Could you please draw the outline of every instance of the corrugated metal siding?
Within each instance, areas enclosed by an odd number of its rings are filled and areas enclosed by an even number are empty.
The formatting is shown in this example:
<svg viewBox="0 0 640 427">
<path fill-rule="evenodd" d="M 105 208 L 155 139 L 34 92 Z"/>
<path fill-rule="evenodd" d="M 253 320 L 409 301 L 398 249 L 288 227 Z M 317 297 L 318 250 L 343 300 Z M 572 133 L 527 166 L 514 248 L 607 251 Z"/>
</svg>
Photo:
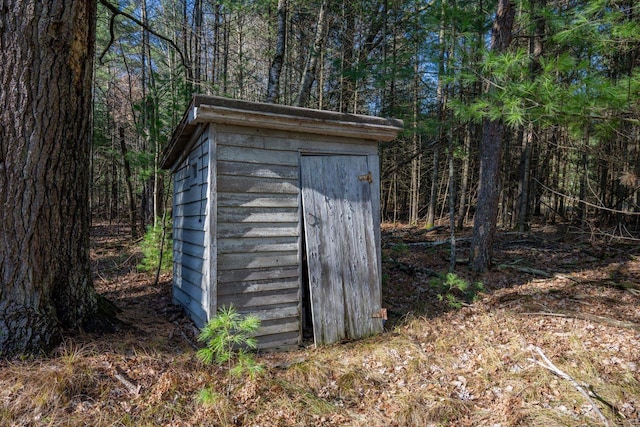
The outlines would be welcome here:
<svg viewBox="0 0 640 427">
<path fill-rule="evenodd" d="M 194 145 L 192 150 L 179 167 L 174 175 L 173 223 L 174 274 L 173 299 L 185 307 L 198 326 L 204 325 L 208 317 L 208 305 L 209 293 L 207 275 L 208 239 L 205 230 L 208 212 L 208 177 L 209 153 L 207 132 L 205 132 Z"/>
</svg>

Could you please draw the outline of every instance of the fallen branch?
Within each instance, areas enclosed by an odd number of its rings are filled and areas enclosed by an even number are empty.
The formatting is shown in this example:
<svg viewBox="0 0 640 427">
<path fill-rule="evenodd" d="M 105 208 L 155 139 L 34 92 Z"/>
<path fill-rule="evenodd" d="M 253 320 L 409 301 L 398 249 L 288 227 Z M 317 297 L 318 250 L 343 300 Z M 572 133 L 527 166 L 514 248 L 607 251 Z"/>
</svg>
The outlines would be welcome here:
<svg viewBox="0 0 640 427">
<path fill-rule="evenodd" d="M 129 392 L 131 394 L 135 396 L 139 395 L 141 389 L 141 385 L 135 385 L 124 377 L 124 376 L 116 372 L 113 376 L 122 383 Z"/>
<path fill-rule="evenodd" d="M 588 400 L 592 407 L 603 423 L 607 427 L 610 425 L 608 420 L 600 410 L 595 402 L 587 391 L 576 380 L 553 364 L 539 347 L 530 344 L 529 349 L 535 351 L 542 358 L 543 362 L 535 359 L 533 361 L 542 367 L 547 369 L 556 375 L 572 384 L 576 389 L 579 392 Z"/>
<path fill-rule="evenodd" d="M 413 265 L 396 260 L 397 259 L 390 258 L 392 263 L 391 269 L 399 270 L 410 275 L 414 275 L 417 273 L 422 273 L 432 277 L 440 277 L 440 274 L 430 269 Z"/>
<path fill-rule="evenodd" d="M 182 337 L 192 348 L 196 350 L 200 348 L 191 340 L 191 338 L 190 340 L 186 334 L 179 325 L 178 325 L 177 329 Z"/>
<path fill-rule="evenodd" d="M 528 315 L 538 315 L 558 317 L 571 318 L 590 321 L 598 323 L 602 323 L 610 326 L 640 331 L 640 324 L 632 322 L 622 321 L 603 316 L 586 313 L 582 313 L 564 310 L 562 311 L 548 312 L 544 311 L 540 312 L 526 312 L 521 314 Z"/>
<path fill-rule="evenodd" d="M 451 243 L 450 239 L 446 239 L 446 240 L 437 241 L 433 241 L 417 242 L 407 243 L 406 245 L 410 247 L 435 247 L 443 245 L 450 244 Z M 472 240 L 469 238 L 456 238 L 456 243 L 464 242 Z"/>
<path fill-rule="evenodd" d="M 511 269 L 522 272 L 527 273 L 538 275 L 549 278 L 553 277 L 552 276 L 552 275 L 545 271 L 538 269 L 528 267 L 512 265 L 513 264 L 502 264 L 497 266 L 500 269 Z"/>
</svg>

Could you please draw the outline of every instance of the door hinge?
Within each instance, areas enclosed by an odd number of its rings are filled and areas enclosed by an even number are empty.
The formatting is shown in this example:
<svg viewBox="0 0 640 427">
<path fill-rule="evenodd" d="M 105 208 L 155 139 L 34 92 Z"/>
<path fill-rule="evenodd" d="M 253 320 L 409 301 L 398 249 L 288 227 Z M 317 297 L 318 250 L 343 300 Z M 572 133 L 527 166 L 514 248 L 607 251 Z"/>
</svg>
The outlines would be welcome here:
<svg viewBox="0 0 640 427">
<path fill-rule="evenodd" d="M 387 309 L 385 308 L 381 308 L 379 312 L 374 313 L 372 316 L 372 318 L 380 318 L 384 320 L 386 320 L 388 319 L 387 314 Z"/>
<path fill-rule="evenodd" d="M 366 181 L 371 184 L 373 182 L 372 173 L 369 171 L 367 174 L 358 176 L 358 179 L 364 181 Z"/>
</svg>

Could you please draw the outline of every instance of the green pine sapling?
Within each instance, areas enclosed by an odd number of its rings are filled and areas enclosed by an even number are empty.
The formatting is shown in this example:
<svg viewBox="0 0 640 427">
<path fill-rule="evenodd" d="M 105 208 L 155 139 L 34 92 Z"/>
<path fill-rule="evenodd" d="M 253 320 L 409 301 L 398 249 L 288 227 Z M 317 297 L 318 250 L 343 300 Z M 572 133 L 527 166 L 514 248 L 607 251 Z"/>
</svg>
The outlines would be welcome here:
<svg viewBox="0 0 640 427">
<path fill-rule="evenodd" d="M 197 352 L 197 356 L 204 364 L 208 365 L 213 363 L 226 369 L 227 379 L 227 398 L 231 392 L 233 377 L 239 378 L 245 375 L 253 380 L 264 371 L 263 366 L 257 363 L 249 350 L 256 349 L 257 343 L 254 334 L 260 326 L 260 320 L 254 316 L 244 316 L 237 312 L 234 305 L 219 308 L 217 315 L 206 324 L 201 330 L 198 340 L 207 344 Z M 204 403 L 212 403 L 216 400 L 217 396 L 210 388 L 200 391 L 200 400 Z"/>
</svg>

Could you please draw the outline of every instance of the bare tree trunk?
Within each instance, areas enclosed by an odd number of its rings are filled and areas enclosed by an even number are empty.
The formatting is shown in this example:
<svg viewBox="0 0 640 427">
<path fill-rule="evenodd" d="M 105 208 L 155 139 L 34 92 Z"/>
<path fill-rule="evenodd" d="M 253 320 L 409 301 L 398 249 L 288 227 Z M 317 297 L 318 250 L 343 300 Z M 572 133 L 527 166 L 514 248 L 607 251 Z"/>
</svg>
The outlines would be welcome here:
<svg viewBox="0 0 640 427">
<path fill-rule="evenodd" d="M 471 268 L 477 272 L 483 272 L 487 270 L 491 262 L 493 239 L 495 235 L 500 187 L 500 166 L 502 154 L 502 141 L 504 133 L 504 126 L 501 120 L 493 120 L 485 119 L 483 126 L 482 140 L 480 146 L 480 163 L 478 201 L 471 244 L 470 261 Z M 514 4 L 509 0 L 499 0 L 498 9 L 492 31 L 491 50 L 495 52 L 505 52 L 511 42 L 512 36 L 512 30 L 515 13 Z"/>
<path fill-rule="evenodd" d="M 238 61 L 236 79 L 237 79 L 236 83 L 238 88 L 238 94 L 240 99 L 243 99 L 245 96 L 245 86 L 244 82 L 245 76 L 244 39 L 244 18 L 241 14 L 236 17 L 237 25 L 237 40 L 238 52 Z"/>
<path fill-rule="evenodd" d="M 583 134 L 583 138 L 584 146 L 580 163 L 580 175 L 579 194 L 579 198 L 576 211 L 579 222 L 582 229 L 585 229 L 587 216 L 586 213 L 587 209 L 585 201 L 586 201 L 587 186 L 589 178 L 589 159 L 588 154 L 590 134 L 589 125 L 585 123 Z"/>
<path fill-rule="evenodd" d="M 321 4 L 317 22 L 315 38 L 304 70 L 302 74 L 302 79 L 297 97 L 295 102 L 297 106 L 306 106 L 308 103 L 312 86 L 316 76 L 318 61 L 321 55 L 321 51 L 323 48 L 327 18 L 328 0 L 323 0 Z"/>
<path fill-rule="evenodd" d="M 520 176 L 518 188 L 519 192 L 517 215 L 518 227 L 518 231 L 523 232 L 526 230 L 529 216 L 529 205 L 530 195 L 529 190 L 530 168 L 531 148 L 534 141 L 534 132 L 533 123 L 529 123 L 522 135 L 523 145 L 520 164 Z"/>
<path fill-rule="evenodd" d="M 448 167 L 449 175 L 449 196 L 448 200 L 449 210 L 450 236 L 450 262 L 449 271 L 452 272 L 455 270 L 456 262 L 456 246 L 455 223 L 455 191 L 456 187 L 455 182 L 454 140 L 452 135 L 450 135 L 449 152 L 449 169 Z"/>
<path fill-rule="evenodd" d="M 420 149 L 418 131 L 417 132 L 419 108 L 418 93 L 419 80 L 418 69 L 418 58 L 416 57 L 414 68 L 413 97 L 413 127 L 414 129 L 412 137 L 413 155 L 411 170 L 410 202 L 410 211 L 409 224 L 417 225 L 419 214 L 420 189 L 421 179 L 421 170 L 422 158 L 421 154 L 416 155 Z"/>
<path fill-rule="evenodd" d="M 112 135 L 111 139 L 112 151 L 111 160 L 111 186 L 110 193 L 111 191 L 109 206 L 110 206 L 109 213 L 109 223 L 114 220 L 117 216 L 119 208 L 118 203 L 118 177 L 117 164 L 115 144 L 114 140 L 116 135 Z"/>
<path fill-rule="evenodd" d="M 203 40 L 202 28 L 203 16 L 202 0 L 195 0 L 193 8 L 194 24 L 193 36 L 194 38 L 193 67 L 194 67 L 193 80 L 195 90 L 198 92 L 202 92 L 202 86 Z"/>
<path fill-rule="evenodd" d="M 462 167 L 458 211 L 457 228 L 461 230 L 464 226 L 467 206 L 466 205 L 470 167 L 470 159 L 471 135 L 469 126 L 466 126 L 464 133 L 464 151 Z"/>
<path fill-rule="evenodd" d="M 352 2 L 347 1 L 342 4 L 343 11 L 342 45 L 341 54 L 342 52 L 340 79 L 340 111 L 346 113 L 356 110 L 356 106 L 354 101 L 355 97 L 355 89 L 356 83 L 353 75 L 355 40 L 355 15 Z"/>
<path fill-rule="evenodd" d="M 277 38 L 275 52 L 273 61 L 272 61 L 269 73 L 266 102 L 270 103 L 274 103 L 278 101 L 280 89 L 280 77 L 283 65 L 285 53 L 287 28 L 286 26 L 287 4 L 287 0 L 278 0 L 277 19 Z"/>
<path fill-rule="evenodd" d="M 438 72 L 438 84 L 436 90 L 436 99 L 439 128 L 439 141 L 444 140 L 445 96 L 445 87 L 444 83 L 446 70 L 445 61 L 446 44 L 445 35 L 445 4 L 441 4 L 440 19 L 440 23 L 438 39 L 439 45 Z M 437 192 L 439 177 L 439 152 L 440 148 L 437 144 L 434 148 L 433 159 L 433 168 L 431 176 L 431 189 L 426 221 L 425 227 L 429 228 L 434 226 L 435 218 L 435 213 L 438 201 Z"/>
<path fill-rule="evenodd" d="M 137 214 L 134 191 L 133 190 L 131 169 L 127 155 L 127 150 L 125 138 L 125 131 L 123 127 L 119 127 L 119 131 L 120 149 L 123 161 L 129 204 L 129 218 L 132 238 L 137 239 L 139 235 L 137 227 Z"/>
<path fill-rule="evenodd" d="M 518 230 L 522 232 L 525 231 L 528 225 L 530 214 L 531 195 L 530 188 L 531 158 L 534 145 L 536 141 L 536 129 L 533 123 L 528 123 L 523 135 L 523 148 L 521 156 L 521 170 L 519 186 L 518 217 Z M 535 24 L 532 34 L 529 41 L 529 53 L 532 59 L 530 67 L 530 73 L 532 81 L 539 74 L 540 68 L 540 58 L 543 48 L 543 42 L 545 34 L 546 22 L 539 9 L 538 4 L 542 7 L 546 7 L 546 0 L 530 0 L 531 13 Z"/>
<path fill-rule="evenodd" d="M 89 210 L 91 91 L 95 34 L 96 1 L 2 1 L 0 44 L 0 105 L 12 107 L 0 109 L 0 212 L 0 350 L 2 357 L 35 353 L 49 349 L 58 342 L 62 328 L 76 328 L 87 322 L 97 310 L 97 299 L 90 275 L 89 241 L 90 214 Z"/>
<path fill-rule="evenodd" d="M 431 184 L 429 202 L 427 209 L 427 213 L 425 227 L 430 228 L 434 226 L 435 220 L 435 211 L 437 203 L 438 184 L 439 168 L 439 147 L 435 146 L 433 150 L 432 170 L 431 175 Z"/>
</svg>

